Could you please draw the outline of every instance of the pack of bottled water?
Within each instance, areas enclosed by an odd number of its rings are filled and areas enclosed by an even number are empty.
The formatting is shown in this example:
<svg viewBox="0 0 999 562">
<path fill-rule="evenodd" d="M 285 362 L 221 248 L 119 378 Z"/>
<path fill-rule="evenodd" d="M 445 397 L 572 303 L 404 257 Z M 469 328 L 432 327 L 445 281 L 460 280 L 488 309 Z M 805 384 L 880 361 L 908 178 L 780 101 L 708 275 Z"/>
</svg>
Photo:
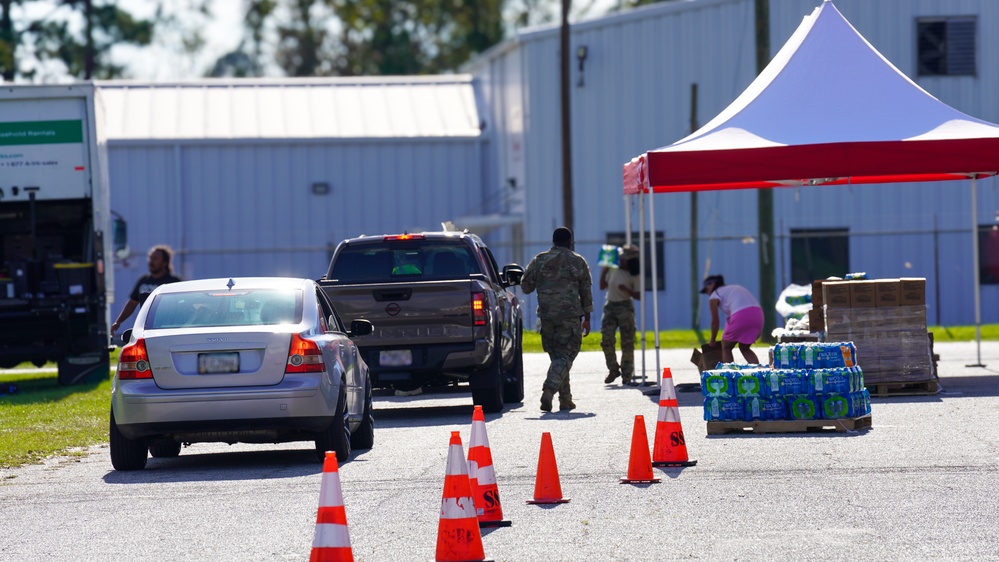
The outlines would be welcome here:
<svg viewBox="0 0 999 562">
<path fill-rule="evenodd" d="M 852 342 L 803 342 L 799 343 L 777 343 L 772 350 L 774 368 L 788 369 L 801 368 L 807 369 L 845 367 L 852 367 L 858 365 L 856 348 Z"/>
<path fill-rule="evenodd" d="M 726 421 L 836 419 L 860 417 L 870 413 L 870 396 L 864 385 L 862 369 L 857 365 L 813 368 L 771 368 L 760 365 L 737 365 L 719 364 L 717 369 L 706 371 L 701 374 L 701 385 L 704 398 L 704 420 L 709 421 Z"/>
</svg>

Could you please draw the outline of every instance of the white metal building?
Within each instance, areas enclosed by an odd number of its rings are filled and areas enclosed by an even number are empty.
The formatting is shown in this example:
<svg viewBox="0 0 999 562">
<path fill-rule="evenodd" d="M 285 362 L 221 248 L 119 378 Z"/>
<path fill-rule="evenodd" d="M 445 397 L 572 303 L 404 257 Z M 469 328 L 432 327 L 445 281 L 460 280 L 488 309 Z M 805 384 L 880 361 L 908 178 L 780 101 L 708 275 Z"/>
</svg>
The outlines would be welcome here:
<svg viewBox="0 0 999 562">
<path fill-rule="evenodd" d="M 742 92 L 756 76 L 753 0 L 684 0 L 662 3 L 572 26 L 572 150 L 577 250 L 595 263 L 599 245 L 624 231 L 625 202 L 622 196 L 621 164 L 644 151 L 674 142 L 714 117 Z M 966 324 L 974 323 L 970 190 L 967 182 L 786 189 L 774 191 L 777 276 L 775 294 L 796 278 L 863 271 L 872 277 L 926 277 L 929 323 Z M 468 67 L 476 75 L 491 122 L 497 173 L 504 186 L 516 185 L 523 193 L 525 253 L 529 256 L 547 247 L 551 229 L 561 221 L 561 192 L 558 28 L 527 31 L 485 54 Z M 990 0 L 837 0 L 834 5 L 886 58 L 926 90 L 961 111 L 992 122 L 999 122 L 999 2 Z M 665 287 L 658 298 L 661 327 L 690 327 L 698 280 L 708 273 L 718 273 L 759 293 L 759 262 L 756 191 L 744 190 L 699 193 L 696 220 L 692 221 L 691 194 L 654 195 Z M 770 0 L 771 54 L 775 53 L 821 0 Z M 999 226 L 999 195 L 995 178 L 978 181 L 978 224 L 985 228 Z M 999 322 L 999 279 L 982 280 L 982 322 Z M 700 326 L 707 326 L 707 306 L 702 297 L 699 303 Z"/>
<path fill-rule="evenodd" d="M 558 27 L 527 30 L 482 55 L 456 76 L 355 79 L 201 81 L 182 84 L 101 83 L 107 111 L 113 209 L 128 219 L 135 258 L 118 271 L 118 307 L 144 268 L 143 250 L 156 243 L 168 243 L 179 250 L 178 272 L 187 277 L 270 274 L 317 277 L 324 272 L 331 244 L 362 233 L 431 229 L 449 219 L 487 236 L 499 260 L 524 262 L 550 245 L 551 230 L 562 222 Z M 620 168 L 632 156 L 679 140 L 724 109 L 756 78 L 754 0 L 675 0 L 572 25 L 572 148 L 577 250 L 595 264 L 600 244 L 623 237 L 625 211 Z M 865 270 L 871 277 L 926 277 L 930 323 L 973 324 L 970 188 L 965 182 L 785 189 L 774 192 L 778 292 L 795 279 Z M 893 64 L 940 100 L 970 115 L 999 123 L 999 3 L 992 0 L 835 0 L 836 8 Z M 660 326 L 690 327 L 697 311 L 700 326 L 707 326 L 707 305 L 695 293 L 700 277 L 712 272 L 759 292 L 756 191 L 701 192 L 693 218 L 690 193 L 653 196 L 661 245 Z M 823 0 L 770 0 L 770 54 L 776 53 L 800 23 Z M 978 181 L 978 225 L 999 226 L 999 185 L 994 178 Z M 982 321 L 999 323 L 999 275 L 982 283 Z M 535 302 L 532 294 L 525 299 L 529 326 L 533 326 Z M 603 294 L 594 288 L 597 325 Z"/>
<path fill-rule="evenodd" d="M 100 83 L 106 112 L 113 209 L 128 220 L 133 257 L 118 265 L 115 315 L 126 300 L 135 280 L 146 271 L 145 251 L 154 244 L 168 243 L 177 251 L 175 269 L 184 278 L 260 275 L 286 275 L 317 278 L 325 273 L 331 251 L 340 240 L 358 235 L 439 229 L 441 221 L 491 214 L 496 203 L 485 153 L 489 146 L 480 130 L 480 119 L 470 75 L 368 79 L 203 81 L 175 84 Z"/>
</svg>

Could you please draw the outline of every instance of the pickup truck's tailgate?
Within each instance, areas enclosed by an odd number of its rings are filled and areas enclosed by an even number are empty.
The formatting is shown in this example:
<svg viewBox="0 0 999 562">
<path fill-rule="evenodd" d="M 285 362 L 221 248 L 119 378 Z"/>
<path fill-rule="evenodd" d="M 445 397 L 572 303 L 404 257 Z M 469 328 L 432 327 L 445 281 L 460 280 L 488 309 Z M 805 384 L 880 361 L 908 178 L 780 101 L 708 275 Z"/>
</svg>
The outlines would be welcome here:
<svg viewBox="0 0 999 562">
<path fill-rule="evenodd" d="M 462 341 L 469 342 L 474 339 L 472 304 L 472 293 L 479 286 L 472 280 L 430 281 L 412 283 L 396 283 L 360 285 L 322 285 L 341 317 L 348 325 L 351 320 L 362 318 L 374 323 L 374 333 L 357 340 L 359 346 L 419 345 Z"/>
</svg>

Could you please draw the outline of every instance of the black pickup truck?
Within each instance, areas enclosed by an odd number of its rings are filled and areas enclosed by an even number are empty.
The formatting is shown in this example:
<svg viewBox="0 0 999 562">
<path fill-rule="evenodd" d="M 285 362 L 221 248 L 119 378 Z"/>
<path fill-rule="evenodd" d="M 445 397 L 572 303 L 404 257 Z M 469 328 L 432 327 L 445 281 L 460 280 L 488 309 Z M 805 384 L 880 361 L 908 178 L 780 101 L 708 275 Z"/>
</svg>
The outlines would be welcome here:
<svg viewBox="0 0 999 562">
<path fill-rule="evenodd" d="M 375 332 L 355 341 L 369 368 L 374 388 L 411 389 L 468 382 L 475 405 L 481 405 L 486 412 L 501 412 L 504 403 L 522 402 L 524 395 L 522 346 L 522 318 L 520 302 L 511 288 L 520 283 L 524 268 L 510 263 L 500 270 L 490 250 L 478 236 L 465 232 L 428 232 L 417 234 L 366 236 L 344 240 L 336 248 L 325 276 L 318 281 L 346 323 L 360 317 L 372 321 Z"/>
</svg>

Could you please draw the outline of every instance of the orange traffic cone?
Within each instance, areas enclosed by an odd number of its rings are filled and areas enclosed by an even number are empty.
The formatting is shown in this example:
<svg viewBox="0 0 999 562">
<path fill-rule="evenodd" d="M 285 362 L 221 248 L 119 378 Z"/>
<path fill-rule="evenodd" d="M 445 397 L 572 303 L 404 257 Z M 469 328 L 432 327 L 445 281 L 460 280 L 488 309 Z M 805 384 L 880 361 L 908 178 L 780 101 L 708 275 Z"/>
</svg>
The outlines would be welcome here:
<svg viewBox="0 0 999 562">
<path fill-rule="evenodd" d="M 485 559 L 480 531 L 471 494 L 465 458 L 459 431 L 453 431 L 451 435 L 445 480 L 443 490 L 436 551 L 436 561 L 481 561 Z"/>
<path fill-rule="evenodd" d="M 338 466 L 335 453 L 331 451 L 326 453 L 324 462 L 315 532 L 310 558 L 310 562 L 353 562 L 352 548 L 350 544 L 341 486 L 338 474 Z"/>
<path fill-rule="evenodd" d="M 652 456 L 652 464 L 656 467 L 672 467 L 695 466 L 697 461 L 689 461 L 680 418 L 677 400 L 670 369 L 666 366 L 662 376 L 658 417 Z"/>
<path fill-rule="evenodd" d="M 660 479 L 654 477 L 652 467 L 644 419 L 643 415 L 635 415 L 632 441 L 627 478 L 620 478 L 620 483 L 659 483 Z"/>
<path fill-rule="evenodd" d="M 503 515 L 485 424 L 484 414 L 480 405 L 474 408 L 468 460 L 469 478 L 471 491 L 480 527 L 501 527 L 510 526 L 511 522 L 503 519 Z"/>
<path fill-rule="evenodd" d="M 562 494 L 551 436 L 550 432 L 543 432 L 537 470 L 535 491 L 533 500 L 525 500 L 529 504 L 547 504 L 568 503 L 571 499 L 562 497 Z"/>
</svg>

